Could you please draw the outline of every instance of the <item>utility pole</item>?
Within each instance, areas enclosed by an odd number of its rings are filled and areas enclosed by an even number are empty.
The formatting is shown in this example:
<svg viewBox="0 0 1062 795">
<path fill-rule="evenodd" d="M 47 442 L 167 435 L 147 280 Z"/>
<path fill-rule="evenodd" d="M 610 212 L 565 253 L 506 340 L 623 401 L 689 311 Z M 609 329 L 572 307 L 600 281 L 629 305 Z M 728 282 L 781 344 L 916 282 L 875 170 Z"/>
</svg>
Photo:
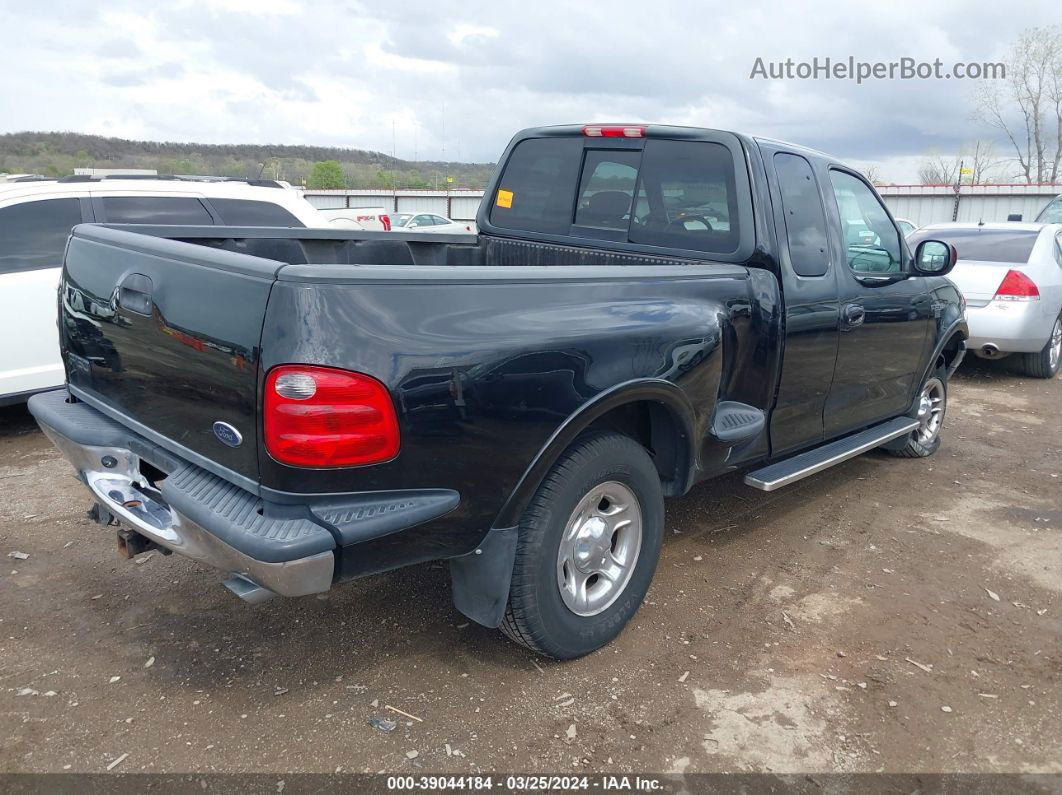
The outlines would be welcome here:
<svg viewBox="0 0 1062 795">
<path fill-rule="evenodd" d="M 960 160 L 959 168 L 956 177 L 954 188 L 954 197 L 952 217 L 952 222 L 957 221 L 960 199 L 961 181 L 964 165 L 964 161 Z"/>
</svg>

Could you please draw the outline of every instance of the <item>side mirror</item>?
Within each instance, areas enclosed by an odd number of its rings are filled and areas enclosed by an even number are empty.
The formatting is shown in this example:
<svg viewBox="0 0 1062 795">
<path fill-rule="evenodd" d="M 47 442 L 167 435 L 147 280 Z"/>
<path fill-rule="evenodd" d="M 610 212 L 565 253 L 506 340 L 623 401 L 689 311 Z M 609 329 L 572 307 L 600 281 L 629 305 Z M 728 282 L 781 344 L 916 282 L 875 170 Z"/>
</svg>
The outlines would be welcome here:
<svg viewBox="0 0 1062 795">
<path fill-rule="evenodd" d="M 935 240 L 925 240 L 917 245 L 914 258 L 913 269 L 915 274 L 925 276 L 938 276 L 945 275 L 952 270 L 957 260 L 957 252 L 954 246 Z"/>
<path fill-rule="evenodd" d="M 1019 213 L 1015 214 L 1013 213 L 1008 215 L 1007 220 L 1009 222 L 1022 222 L 1023 215 Z"/>
</svg>

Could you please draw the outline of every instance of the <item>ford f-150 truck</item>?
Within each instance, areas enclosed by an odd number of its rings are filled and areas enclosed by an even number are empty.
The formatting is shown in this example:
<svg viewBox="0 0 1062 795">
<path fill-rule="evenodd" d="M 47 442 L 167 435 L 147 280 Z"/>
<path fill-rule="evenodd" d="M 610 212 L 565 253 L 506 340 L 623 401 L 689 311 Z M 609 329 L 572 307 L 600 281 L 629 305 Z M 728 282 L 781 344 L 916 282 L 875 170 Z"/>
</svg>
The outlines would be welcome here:
<svg viewBox="0 0 1062 795">
<path fill-rule="evenodd" d="M 748 485 L 770 491 L 878 446 L 904 457 L 930 456 L 940 444 L 949 376 L 964 355 L 967 332 L 962 298 L 946 278 L 956 252 L 941 241 L 923 240 L 913 253 L 872 186 L 861 175 L 821 152 L 722 131 L 650 125 L 592 125 L 528 129 L 513 138 L 483 199 L 476 236 L 249 228 L 76 226 L 68 243 L 60 290 L 60 334 L 68 385 L 30 400 L 31 411 L 92 493 L 97 522 L 118 526 L 119 548 L 129 556 L 157 547 L 221 568 L 231 591 L 250 601 L 323 592 L 339 582 L 421 561 L 449 560 L 456 608 L 536 651 L 561 659 L 584 655 L 614 638 L 640 606 L 654 572 L 664 532 L 663 497 L 683 495 L 701 480 L 742 469 Z"/>
</svg>

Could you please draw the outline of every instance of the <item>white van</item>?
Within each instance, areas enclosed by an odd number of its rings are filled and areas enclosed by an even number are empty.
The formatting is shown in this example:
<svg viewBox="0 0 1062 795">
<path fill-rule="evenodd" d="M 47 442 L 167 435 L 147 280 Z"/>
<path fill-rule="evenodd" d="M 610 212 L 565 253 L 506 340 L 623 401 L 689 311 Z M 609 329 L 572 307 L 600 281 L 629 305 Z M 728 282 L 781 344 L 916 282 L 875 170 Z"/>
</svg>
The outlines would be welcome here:
<svg viewBox="0 0 1062 795">
<path fill-rule="evenodd" d="M 7 181 L 0 183 L 0 406 L 22 401 L 34 393 L 63 385 L 65 379 L 58 346 L 56 296 L 65 243 L 73 225 L 90 222 L 289 227 L 328 227 L 328 222 L 296 191 L 271 181 L 254 182 L 225 180 L 98 178 L 75 177 L 52 180 Z"/>
</svg>

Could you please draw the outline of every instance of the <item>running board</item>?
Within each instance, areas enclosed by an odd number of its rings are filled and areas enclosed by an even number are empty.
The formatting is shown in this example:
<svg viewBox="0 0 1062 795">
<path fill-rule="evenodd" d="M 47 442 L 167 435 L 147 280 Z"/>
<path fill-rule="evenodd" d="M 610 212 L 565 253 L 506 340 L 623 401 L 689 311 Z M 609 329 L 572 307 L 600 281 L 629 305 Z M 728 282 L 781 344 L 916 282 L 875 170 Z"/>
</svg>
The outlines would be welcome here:
<svg viewBox="0 0 1062 795">
<path fill-rule="evenodd" d="M 764 491 L 773 491 L 859 455 L 916 429 L 920 425 L 917 420 L 905 416 L 896 418 L 858 433 L 829 443 L 793 457 L 748 473 L 744 480 L 745 484 Z"/>
</svg>

